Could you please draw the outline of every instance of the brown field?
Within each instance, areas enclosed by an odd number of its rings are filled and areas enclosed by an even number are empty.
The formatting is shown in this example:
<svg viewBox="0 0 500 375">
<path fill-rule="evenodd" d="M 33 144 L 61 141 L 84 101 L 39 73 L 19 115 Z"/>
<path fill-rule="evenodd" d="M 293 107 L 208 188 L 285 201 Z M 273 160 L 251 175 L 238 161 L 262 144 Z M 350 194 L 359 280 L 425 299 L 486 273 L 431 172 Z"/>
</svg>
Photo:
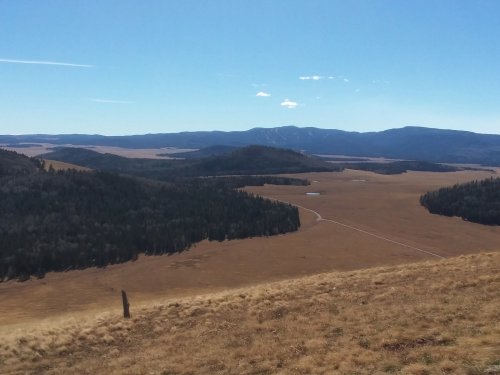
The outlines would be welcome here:
<svg viewBox="0 0 500 375">
<path fill-rule="evenodd" d="M 142 308 L 132 305 L 132 319 L 124 320 L 116 308 L 106 313 L 71 319 L 67 318 L 27 324 L 20 328 L 0 327 L 0 369 L 2 374 L 143 374 L 174 375 L 215 374 L 319 374 L 334 374 L 481 375 L 500 374 L 500 252 L 354 271 L 328 273 L 193 297 L 174 298 L 150 303 Z"/>
<path fill-rule="evenodd" d="M 384 238 L 375 237 L 328 221 L 316 221 L 316 216 L 307 210 L 301 209 L 302 228 L 296 233 L 268 238 L 256 238 L 218 243 L 205 241 L 188 251 L 171 256 L 141 257 L 135 262 L 110 266 L 105 269 L 91 269 L 49 274 L 43 279 L 20 283 L 13 281 L 0 283 L 0 299 L 2 303 L 0 326 L 9 326 L 52 318 L 59 315 L 77 316 L 114 308 L 120 305 L 119 290 L 126 289 L 134 305 L 157 299 L 201 294 L 336 270 L 350 270 L 428 260 L 436 258 L 415 248 L 447 257 L 500 249 L 500 227 L 490 227 L 450 218 L 430 214 L 418 204 L 419 195 L 428 190 L 462 181 L 484 178 L 491 174 L 484 172 L 425 173 L 417 172 L 393 176 L 378 175 L 368 172 L 346 171 L 341 173 L 313 173 L 299 176 L 315 181 L 308 187 L 286 186 L 270 186 L 247 188 L 252 192 L 295 203 L 318 211 L 324 218 L 338 221 Z M 320 191 L 321 196 L 305 196 L 306 191 Z M 387 240 L 394 241 L 412 247 L 407 247 Z"/>
<path fill-rule="evenodd" d="M 41 146 L 25 147 L 10 147 L 0 146 L 2 148 L 20 153 L 30 157 L 37 156 L 46 153 L 53 152 L 52 147 L 69 147 L 86 148 L 97 152 L 114 154 L 120 156 L 132 158 L 166 159 L 172 159 L 168 156 L 158 156 L 158 154 L 173 154 L 183 152 L 191 151 L 194 149 L 184 149 L 172 147 L 159 148 L 137 149 L 124 148 L 120 147 L 104 146 L 80 145 L 63 144 L 63 145 L 44 143 L 36 143 Z"/>
<path fill-rule="evenodd" d="M 77 165 L 59 161 L 54 160 L 44 159 L 45 163 L 45 170 L 49 170 L 51 166 L 55 171 L 61 170 L 65 170 L 74 169 L 80 171 L 90 171 L 91 169 Z"/>
</svg>

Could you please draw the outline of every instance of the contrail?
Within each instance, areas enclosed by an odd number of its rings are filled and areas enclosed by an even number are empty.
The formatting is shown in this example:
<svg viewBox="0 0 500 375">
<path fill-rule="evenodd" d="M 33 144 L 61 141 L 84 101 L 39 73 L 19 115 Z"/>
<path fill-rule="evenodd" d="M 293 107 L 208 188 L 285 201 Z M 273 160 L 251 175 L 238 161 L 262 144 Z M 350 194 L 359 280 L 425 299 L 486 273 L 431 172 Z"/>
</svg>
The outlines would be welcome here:
<svg viewBox="0 0 500 375">
<path fill-rule="evenodd" d="M 0 59 L 0 63 L 24 64 L 46 65 L 58 66 L 75 67 L 88 68 L 92 68 L 96 67 L 94 65 L 82 64 L 67 63 L 63 62 L 48 61 L 26 60 L 4 59 Z"/>
<path fill-rule="evenodd" d="M 91 98 L 90 101 L 99 103 L 103 103 L 122 104 L 130 104 L 134 102 L 130 101 L 122 100 L 106 99 L 103 99 Z"/>
</svg>

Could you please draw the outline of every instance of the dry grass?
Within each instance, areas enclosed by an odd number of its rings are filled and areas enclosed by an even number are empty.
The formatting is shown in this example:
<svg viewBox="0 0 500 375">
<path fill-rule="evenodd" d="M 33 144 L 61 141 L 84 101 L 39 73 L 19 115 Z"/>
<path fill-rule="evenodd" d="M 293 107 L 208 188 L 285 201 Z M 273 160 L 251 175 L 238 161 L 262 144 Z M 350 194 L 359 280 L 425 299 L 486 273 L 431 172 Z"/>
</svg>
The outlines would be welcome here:
<svg viewBox="0 0 500 375">
<path fill-rule="evenodd" d="M 73 320 L 52 320 L 15 329 L 4 327 L 0 344 L 1 374 L 320 374 L 463 374 L 467 375 L 494 374 L 500 362 L 500 253 L 487 253 L 404 265 L 345 272 L 330 273 L 255 286 L 249 288 L 151 303 L 139 309 L 132 300 L 132 320 L 121 320 L 118 311 Z"/>
<path fill-rule="evenodd" d="M 49 170 L 51 166 L 55 171 L 62 170 L 66 170 L 73 169 L 79 171 L 89 171 L 92 169 L 69 163 L 53 160 L 45 159 L 45 170 Z"/>
</svg>

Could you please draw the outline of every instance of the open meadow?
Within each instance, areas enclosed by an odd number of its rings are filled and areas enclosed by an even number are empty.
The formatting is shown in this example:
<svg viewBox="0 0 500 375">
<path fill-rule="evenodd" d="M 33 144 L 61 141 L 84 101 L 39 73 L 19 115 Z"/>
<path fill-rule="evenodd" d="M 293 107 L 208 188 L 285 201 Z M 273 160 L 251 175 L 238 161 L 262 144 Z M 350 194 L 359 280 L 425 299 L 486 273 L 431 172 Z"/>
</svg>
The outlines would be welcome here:
<svg viewBox="0 0 500 375">
<path fill-rule="evenodd" d="M 312 180 L 311 186 L 269 186 L 246 188 L 250 192 L 294 203 L 316 211 L 326 220 L 318 221 L 317 215 L 305 209 L 300 210 L 302 226 L 298 232 L 280 236 L 220 242 L 203 242 L 180 254 L 148 257 L 142 255 L 137 261 L 105 267 L 49 274 L 44 278 L 20 282 L 12 281 L 0 283 L 0 296 L 2 303 L 1 326 L 14 326 L 65 315 L 74 316 L 120 307 L 120 290 L 125 289 L 129 295 L 133 308 L 159 298 L 181 297 L 219 291 L 271 281 L 275 281 L 336 270 L 341 271 L 413 262 L 487 251 L 498 251 L 500 247 L 500 228 L 470 223 L 460 219 L 432 215 L 419 205 L 419 196 L 426 191 L 468 180 L 485 178 L 492 173 L 478 171 L 474 172 L 434 173 L 413 172 L 390 176 L 348 170 L 340 173 L 312 173 L 295 176 Z M 307 196 L 305 192 L 320 192 L 320 196 Z"/>
</svg>

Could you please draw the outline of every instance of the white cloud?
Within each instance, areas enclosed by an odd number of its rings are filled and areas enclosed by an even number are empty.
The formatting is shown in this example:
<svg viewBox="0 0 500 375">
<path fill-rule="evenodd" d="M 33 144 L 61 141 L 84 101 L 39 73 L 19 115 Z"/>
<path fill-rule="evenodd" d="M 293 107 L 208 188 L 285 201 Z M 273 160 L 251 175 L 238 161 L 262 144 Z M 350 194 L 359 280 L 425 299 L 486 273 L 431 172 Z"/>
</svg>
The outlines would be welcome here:
<svg viewBox="0 0 500 375">
<path fill-rule="evenodd" d="M 330 76 L 326 77 L 330 80 L 332 80 L 336 78 L 333 76 Z"/>
<path fill-rule="evenodd" d="M 68 63 L 62 62 L 48 61 L 26 60 L 4 59 L 0 59 L 0 63 L 24 64 L 48 65 L 56 66 L 77 67 L 87 68 L 91 68 L 95 67 L 93 65 L 83 64 Z"/>
<path fill-rule="evenodd" d="M 316 75 L 312 75 L 314 76 L 300 76 L 299 79 L 302 80 L 311 80 L 318 81 L 322 79 L 324 79 L 324 77 L 322 76 Z"/>
<path fill-rule="evenodd" d="M 261 91 L 257 93 L 256 96 L 259 97 L 270 97 L 271 95 L 270 93 L 266 93 L 266 92 Z"/>
<path fill-rule="evenodd" d="M 285 99 L 280 105 L 289 109 L 293 109 L 297 107 L 298 105 L 298 103 L 290 100 L 289 99 Z"/>
<path fill-rule="evenodd" d="M 349 83 L 349 79 L 345 78 L 342 80 L 346 83 Z"/>
<path fill-rule="evenodd" d="M 91 98 L 90 101 L 99 103 L 118 104 L 129 104 L 133 103 L 132 101 L 120 100 L 109 99 L 105 99 Z"/>
</svg>

